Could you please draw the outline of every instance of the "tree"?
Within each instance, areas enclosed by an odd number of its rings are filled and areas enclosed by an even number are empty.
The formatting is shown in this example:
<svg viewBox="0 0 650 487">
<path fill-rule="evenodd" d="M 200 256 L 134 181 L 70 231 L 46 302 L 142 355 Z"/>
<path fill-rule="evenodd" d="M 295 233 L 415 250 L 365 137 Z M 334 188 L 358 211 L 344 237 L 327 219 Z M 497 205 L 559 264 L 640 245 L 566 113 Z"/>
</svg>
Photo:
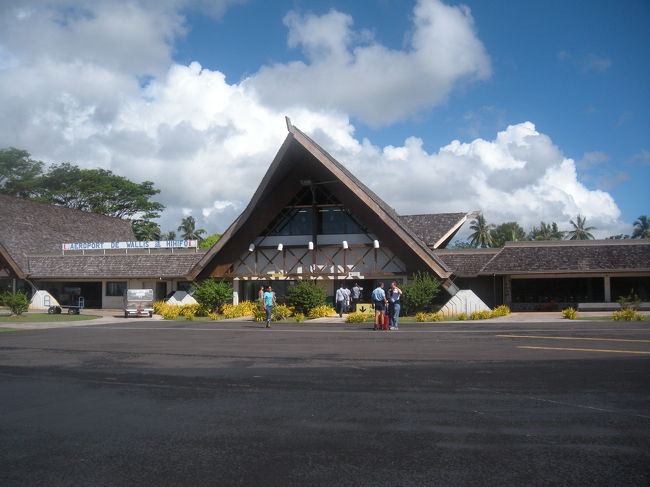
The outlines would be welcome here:
<svg viewBox="0 0 650 487">
<path fill-rule="evenodd" d="M 647 215 L 641 215 L 634 223 L 634 229 L 632 234 L 632 238 L 650 238 L 650 222 Z"/>
<path fill-rule="evenodd" d="M 176 240 L 176 232 L 174 231 L 168 231 L 168 232 L 161 235 L 161 240 Z"/>
<path fill-rule="evenodd" d="M 216 313 L 222 305 L 232 300 L 233 289 L 232 284 L 224 281 L 217 281 L 213 279 L 208 279 L 200 283 L 192 285 L 195 290 L 192 296 L 198 303 L 207 308 L 212 312 Z"/>
<path fill-rule="evenodd" d="M 97 213 L 120 218 L 144 219 L 148 220 L 160 216 L 160 212 L 165 206 L 157 202 L 149 201 L 151 197 L 161 192 L 153 187 L 153 182 L 147 181 L 138 184 L 104 169 L 82 169 L 69 163 L 62 163 L 51 167 L 49 171 L 39 178 L 29 197 L 36 200 L 76 209 Z"/>
<path fill-rule="evenodd" d="M 507 241 L 519 241 L 526 240 L 527 235 L 524 229 L 516 222 L 506 222 L 499 225 L 490 231 L 493 247 L 503 247 Z"/>
<path fill-rule="evenodd" d="M 410 314 L 420 312 L 426 312 L 433 311 L 435 304 L 435 299 L 440 290 L 440 282 L 428 273 L 422 272 L 416 272 L 413 276 L 412 283 L 402 287 L 404 302 L 405 312 Z"/>
<path fill-rule="evenodd" d="M 25 197 L 25 193 L 29 191 L 34 185 L 36 179 L 41 176 L 43 169 L 43 163 L 39 161 L 31 160 L 29 152 L 11 147 L 10 148 L 0 149 L 0 192 L 14 196 Z"/>
<path fill-rule="evenodd" d="M 190 216 L 182 219 L 181 224 L 177 229 L 181 234 L 181 238 L 187 240 L 199 240 L 199 241 L 203 239 L 202 235 L 208 233 L 203 229 L 195 229 L 196 223 L 194 217 Z"/>
<path fill-rule="evenodd" d="M 559 230 L 556 222 L 552 222 L 551 224 L 547 224 L 541 220 L 539 227 L 534 227 L 529 234 L 528 237 L 531 240 L 543 241 L 550 240 L 560 240 L 564 239 L 566 232 Z"/>
<path fill-rule="evenodd" d="M 314 281 L 308 280 L 303 280 L 288 288 L 285 298 L 287 304 L 295 308 L 296 312 L 306 315 L 313 309 L 326 304 L 326 291 Z"/>
<path fill-rule="evenodd" d="M 471 242 L 467 240 L 455 240 L 449 248 L 454 249 L 467 249 L 476 248 L 476 245 Z"/>
<path fill-rule="evenodd" d="M 162 240 L 160 226 L 156 223 L 152 221 L 143 219 L 137 219 L 132 222 L 132 226 L 133 232 L 137 240 L 141 241 Z"/>
<path fill-rule="evenodd" d="M 573 226 L 573 230 L 567 231 L 567 240 L 587 240 L 594 239 L 594 236 L 589 232 L 597 228 L 592 226 L 585 227 L 586 221 L 586 217 L 583 217 L 578 213 L 576 220 L 570 220 L 570 224 Z"/>
<path fill-rule="evenodd" d="M 15 292 L 6 291 L 0 295 L 0 302 L 9 308 L 13 316 L 17 316 L 22 314 L 28 310 L 29 305 L 30 301 L 28 297 L 25 293 L 21 291 Z"/>
<path fill-rule="evenodd" d="M 212 247 L 220 238 L 222 234 L 213 234 L 201 240 L 199 244 L 199 248 L 204 249 L 208 249 Z"/>
<path fill-rule="evenodd" d="M 479 214 L 477 218 L 471 222 L 470 229 L 475 232 L 469 236 L 469 240 L 472 245 L 483 248 L 492 246 L 493 244 L 490 232 L 495 226 L 494 224 L 487 224 L 483 215 Z"/>
</svg>

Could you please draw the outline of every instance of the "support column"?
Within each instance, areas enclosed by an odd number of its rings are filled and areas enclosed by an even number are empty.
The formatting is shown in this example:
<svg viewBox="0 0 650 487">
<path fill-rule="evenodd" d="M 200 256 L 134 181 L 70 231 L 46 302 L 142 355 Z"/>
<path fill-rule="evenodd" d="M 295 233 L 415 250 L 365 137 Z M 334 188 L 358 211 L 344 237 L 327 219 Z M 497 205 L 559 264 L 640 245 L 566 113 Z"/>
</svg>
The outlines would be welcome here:
<svg viewBox="0 0 650 487">
<path fill-rule="evenodd" d="M 508 274 L 508 276 L 504 276 L 503 281 L 503 296 L 504 304 L 511 307 L 512 303 L 512 285 L 511 278 Z"/>
<path fill-rule="evenodd" d="M 610 277 L 608 276 L 604 276 L 604 298 L 605 302 L 611 302 L 611 286 Z"/>
</svg>

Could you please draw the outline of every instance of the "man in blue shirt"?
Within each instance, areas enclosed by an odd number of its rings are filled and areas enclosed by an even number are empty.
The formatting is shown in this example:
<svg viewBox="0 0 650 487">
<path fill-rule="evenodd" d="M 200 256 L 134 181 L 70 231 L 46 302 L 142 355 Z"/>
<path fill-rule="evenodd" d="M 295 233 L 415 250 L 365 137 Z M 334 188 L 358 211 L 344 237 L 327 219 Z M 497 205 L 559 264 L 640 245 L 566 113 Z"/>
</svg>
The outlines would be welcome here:
<svg viewBox="0 0 650 487">
<path fill-rule="evenodd" d="M 384 314 L 386 306 L 386 295 L 384 289 L 384 283 L 380 282 L 377 288 L 373 289 L 372 295 L 373 303 L 375 311 L 375 315 L 374 330 L 383 329 Z"/>
<path fill-rule="evenodd" d="M 266 291 L 263 295 L 263 300 L 265 308 L 266 314 L 265 327 L 270 329 L 270 323 L 272 315 L 273 309 L 274 304 L 275 306 L 275 294 L 272 290 L 272 286 L 268 286 Z"/>
</svg>

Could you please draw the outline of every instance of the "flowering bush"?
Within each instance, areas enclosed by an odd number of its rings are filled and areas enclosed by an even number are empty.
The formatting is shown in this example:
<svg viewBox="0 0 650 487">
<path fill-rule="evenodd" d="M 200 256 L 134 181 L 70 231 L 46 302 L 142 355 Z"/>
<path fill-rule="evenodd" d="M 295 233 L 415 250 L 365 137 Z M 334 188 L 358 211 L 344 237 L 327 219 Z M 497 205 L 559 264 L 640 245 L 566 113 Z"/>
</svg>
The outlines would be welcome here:
<svg viewBox="0 0 650 487">
<path fill-rule="evenodd" d="M 294 316 L 294 320 L 297 322 L 303 322 L 305 319 L 305 315 L 302 313 L 295 313 Z"/>
<path fill-rule="evenodd" d="M 462 321 L 464 321 L 468 319 L 468 317 L 466 313 L 462 312 L 457 315 L 457 320 Z"/>
<path fill-rule="evenodd" d="M 509 307 L 505 305 L 501 305 L 493 309 L 491 313 L 492 317 L 496 317 L 510 315 L 511 311 Z"/>
<path fill-rule="evenodd" d="M 416 314 L 416 321 L 419 322 L 424 322 L 428 321 L 428 314 L 423 312 L 420 312 Z"/>
<path fill-rule="evenodd" d="M 481 311 L 476 311 L 471 313 L 470 318 L 472 320 L 477 320 L 488 319 L 492 317 L 491 315 L 491 311 L 483 310 Z"/>
<path fill-rule="evenodd" d="M 346 323 L 364 323 L 369 315 L 363 313 L 357 312 L 353 312 L 348 314 L 346 319 Z"/>
<path fill-rule="evenodd" d="M 235 318 L 245 316 L 249 316 L 254 315 L 255 311 L 259 310 L 259 307 L 257 303 L 249 301 L 244 301 L 236 305 L 230 304 L 224 304 L 221 308 L 221 312 L 225 318 Z"/>
<path fill-rule="evenodd" d="M 564 309 L 561 313 L 563 318 L 572 320 L 577 318 L 578 313 L 577 310 L 572 307 L 571 307 Z"/>
<path fill-rule="evenodd" d="M 272 318 L 274 320 L 284 320 L 292 315 L 292 311 L 290 307 L 286 305 L 278 304 L 273 307 Z"/>
<path fill-rule="evenodd" d="M 612 315 L 612 319 L 615 321 L 643 321 L 643 314 L 639 313 L 633 308 L 626 308 L 619 311 L 615 311 Z"/>
<path fill-rule="evenodd" d="M 443 316 L 441 314 L 437 313 L 432 313 L 434 314 L 429 315 L 429 321 L 435 322 L 439 322 L 443 320 Z"/>
<path fill-rule="evenodd" d="M 326 305 L 321 305 L 323 306 L 318 306 L 314 308 L 310 309 L 307 316 L 310 318 L 319 318 L 331 316 L 335 316 L 337 314 L 334 309 Z"/>
</svg>

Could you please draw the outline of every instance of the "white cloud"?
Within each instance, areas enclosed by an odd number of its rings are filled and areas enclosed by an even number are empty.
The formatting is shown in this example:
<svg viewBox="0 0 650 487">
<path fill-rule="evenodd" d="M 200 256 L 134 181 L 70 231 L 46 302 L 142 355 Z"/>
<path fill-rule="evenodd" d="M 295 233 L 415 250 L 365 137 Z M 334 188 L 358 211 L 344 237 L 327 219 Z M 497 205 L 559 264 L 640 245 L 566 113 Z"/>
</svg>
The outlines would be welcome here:
<svg viewBox="0 0 650 487">
<path fill-rule="evenodd" d="M 308 62 L 298 61 L 264 67 L 256 74 L 245 81 L 245 86 L 255 89 L 263 103 L 278 108 L 292 106 L 325 107 L 347 113 L 373 126 L 389 124 L 440 104 L 461 79 L 486 79 L 491 73 L 489 57 L 477 36 L 469 8 L 443 5 L 439 0 L 420 0 L 413 11 L 414 24 L 408 49 L 394 50 L 368 39 L 367 33 L 359 33 L 352 30 L 353 21 L 350 16 L 333 10 L 321 16 L 310 14 L 302 16 L 292 11 L 284 18 L 289 30 L 289 46 L 294 47 L 301 46 Z"/>
<path fill-rule="evenodd" d="M 490 221 L 516 220 L 528 227 L 541 221 L 566 222 L 580 212 L 597 228 L 614 228 L 620 213 L 609 193 L 588 190 L 578 179 L 573 162 L 530 122 L 510 126 L 490 140 L 454 141 L 432 154 L 423 149 L 423 140 L 409 136 L 402 145 L 382 147 L 371 141 L 356 139 L 350 115 L 383 124 L 439 102 L 462 77 L 486 77 L 489 73 L 489 60 L 474 32 L 469 12 L 459 7 L 448 7 L 437 1 L 419 1 L 414 12 L 415 25 L 408 51 L 394 51 L 374 42 L 359 45 L 368 35 L 351 31 L 352 18 L 335 11 L 320 17 L 289 14 L 286 21 L 290 28 L 290 42 L 302 46 L 311 62 L 268 67 L 242 83 L 229 84 L 221 72 L 201 68 L 197 62 L 186 66 L 171 63 L 172 40 L 186 28 L 177 8 L 186 2 L 125 1 L 112 10 L 107 2 L 59 2 L 34 2 L 34 9 L 18 8 L 23 2 L 3 2 L 0 12 L 0 147 L 15 146 L 29 150 L 35 158 L 57 162 L 70 161 L 85 167 L 104 167 L 135 181 L 152 180 L 161 191 L 158 200 L 168 206 L 161 223 L 163 230 L 175 230 L 183 216 L 194 215 L 198 226 L 211 232 L 224 230 L 248 202 L 285 137 L 285 114 L 401 213 L 483 210 Z M 279 92 L 260 93 L 261 82 L 280 83 L 282 73 L 290 71 L 301 78 L 297 85 L 268 85 Z M 102 41 L 78 47 L 95 29 Z M 141 46 L 124 58 L 129 43 Z M 65 17 L 51 5 L 64 7 Z M 141 81 L 144 75 L 151 78 L 145 86 Z M 20 30 L 12 24 L 22 22 Z"/>
</svg>

